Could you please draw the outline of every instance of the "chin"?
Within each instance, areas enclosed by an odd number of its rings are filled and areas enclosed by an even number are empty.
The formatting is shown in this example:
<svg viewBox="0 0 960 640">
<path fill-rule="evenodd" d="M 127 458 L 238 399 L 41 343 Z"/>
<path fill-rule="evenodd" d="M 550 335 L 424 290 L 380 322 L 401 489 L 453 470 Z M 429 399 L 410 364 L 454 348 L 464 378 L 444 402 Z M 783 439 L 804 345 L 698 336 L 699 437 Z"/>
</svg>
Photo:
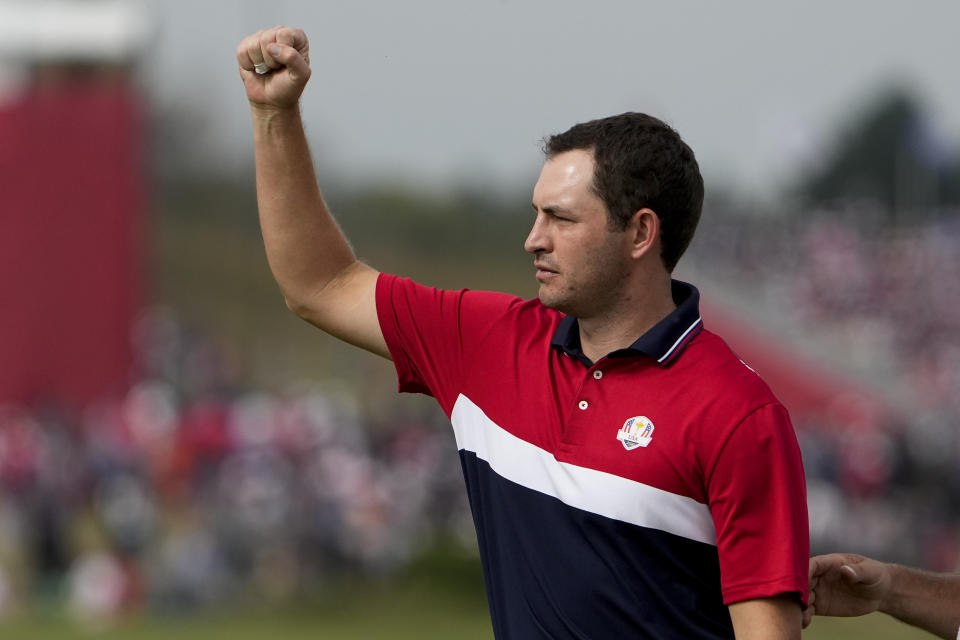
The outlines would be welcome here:
<svg viewBox="0 0 960 640">
<path fill-rule="evenodd" d="M 572 313 L 569 301 L 564 299 L 541 292 L 538 297 L 542 305 L 568 315 Z"/>
</svg>

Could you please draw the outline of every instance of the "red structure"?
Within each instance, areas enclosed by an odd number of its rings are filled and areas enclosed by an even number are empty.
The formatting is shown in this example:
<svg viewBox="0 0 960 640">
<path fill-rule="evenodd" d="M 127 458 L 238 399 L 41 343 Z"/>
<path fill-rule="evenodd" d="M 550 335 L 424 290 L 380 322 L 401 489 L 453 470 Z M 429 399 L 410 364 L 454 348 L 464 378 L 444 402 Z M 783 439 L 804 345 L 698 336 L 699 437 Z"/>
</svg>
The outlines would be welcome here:
<svg viewBox="0 0 960 640">
<path fill-rule="evenodd" d="M 131 325 L 137 304 L 142 265 L 140 234 L 144 197 L 144 167 L 141 107 L 126 73 L 118 71 L 48 69 L 37 73 L 29 89 L 0 108 L 0 402 L 39 403 L 51 401 L 75 406 L 125 387 L 131 364 Z"/>
</svg>

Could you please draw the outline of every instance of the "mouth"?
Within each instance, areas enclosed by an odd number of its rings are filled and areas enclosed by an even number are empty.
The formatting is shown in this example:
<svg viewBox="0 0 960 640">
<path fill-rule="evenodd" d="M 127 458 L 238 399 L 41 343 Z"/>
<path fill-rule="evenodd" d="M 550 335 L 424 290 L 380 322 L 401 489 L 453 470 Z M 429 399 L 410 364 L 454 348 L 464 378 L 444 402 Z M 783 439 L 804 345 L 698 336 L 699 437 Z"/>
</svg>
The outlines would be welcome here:
<svg viewBox="0 0 960 640">
<path fill-rule="evenodd" d="M 557 276 L 558 272 L 541 263 L 535 263 L 534 265 L 536 269 L 536 279 L 541 282 L 545 282 Z"/>
</svg>

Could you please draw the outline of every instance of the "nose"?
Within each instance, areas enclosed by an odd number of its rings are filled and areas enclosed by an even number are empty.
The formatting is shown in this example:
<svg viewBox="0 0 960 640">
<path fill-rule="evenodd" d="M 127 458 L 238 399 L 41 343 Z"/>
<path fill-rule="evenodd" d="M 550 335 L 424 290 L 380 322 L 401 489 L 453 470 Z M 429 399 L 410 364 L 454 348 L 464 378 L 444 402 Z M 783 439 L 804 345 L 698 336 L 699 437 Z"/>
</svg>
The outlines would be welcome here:
<svg viewBox="0 0 960 640">
<path fill-rule="evenodd" d="M 524 242 L 524 248 L 528 253 L 535 254 L 542 252 L 550 252 L 549 236 L 546 229 L 545 216 L 542 212 L 538 212 L 529 233 Z"/>
</svg>

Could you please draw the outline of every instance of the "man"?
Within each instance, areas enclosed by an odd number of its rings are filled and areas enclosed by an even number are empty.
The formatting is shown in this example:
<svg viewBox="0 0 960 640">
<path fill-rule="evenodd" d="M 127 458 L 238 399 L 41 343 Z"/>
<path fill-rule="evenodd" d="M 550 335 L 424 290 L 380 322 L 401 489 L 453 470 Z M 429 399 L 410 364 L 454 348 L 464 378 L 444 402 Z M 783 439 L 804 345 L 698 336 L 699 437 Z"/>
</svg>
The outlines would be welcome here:
<svg viewBox="0 0 960 640">
<path fill-rule="evenodd" d="M 799 638 L 807 578 L 808 541 L 804 481 L 798 446 L 788 416 L 763 382 L 701 325 L 696 289 L 669 276 L 690 240 L 700 214 L 704 186 L 693 153 L 672 129 L 649 115 L 627 114 L 580 125 L 549 140 L 545 165 L 533 193 L 534 222 L 524 248 L 533 255 L 540 298 L 528 302 L 502 293 L 436 290 L 378 272 L 357 260 L 319 195 L 297 103 L 310 74 L 308 41 L 300 30 L 277 28 L 251 35 L 238 46 L 238 62 L 252 110 L 261 226 L 270 266 L 291 310 L 330 334 L 394 361 L 402 391 L 433 394 L 454 427 L 477 533 L 493 626 L 497 638 Z"/>
<path fill-rule="evenodd" d="M 898 565 L 884 563 L 854 554 L 828 554 L 811 558 L 809 568 L 810 588 L 808 608 L 804 612 L 804 627 L 809 625 L 814 615 L 837 616 L 858 616 L 879 611 L 947 639 L 960 638 L 960 575 L 933 573 Z"/>
</svg>

